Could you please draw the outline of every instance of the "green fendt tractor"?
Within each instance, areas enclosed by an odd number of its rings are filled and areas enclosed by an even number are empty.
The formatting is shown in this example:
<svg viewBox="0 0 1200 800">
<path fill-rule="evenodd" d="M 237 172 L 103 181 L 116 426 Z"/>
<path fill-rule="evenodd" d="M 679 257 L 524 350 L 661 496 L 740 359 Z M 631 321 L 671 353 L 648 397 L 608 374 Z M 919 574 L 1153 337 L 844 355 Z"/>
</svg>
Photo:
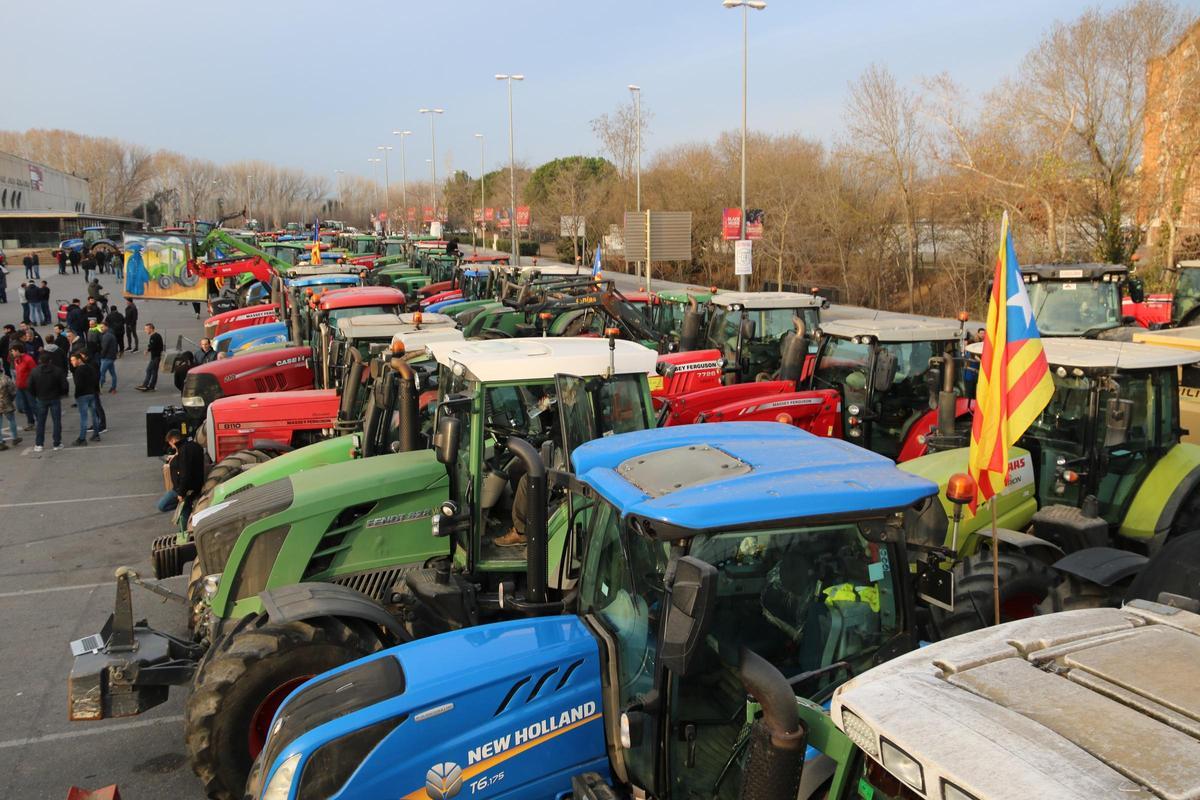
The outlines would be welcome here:
<svg viewBox="0 0 1200 800">
<path fill-rule="evenodd" d="M 546 495 L 536 489 L 539 453 L 547 464 L 565 466 L 573 446 L 595 438 L 654 426 L 647 376 L 655 367 L 655 353 L 632 342 L 597 339 L 551 339 L 522 341 L 435 343 L 428 346 L 439 366 L 436 378 L 440 398 L 432 449 L 419 449 L 298 471 L 280 479 L 232 493 L 194 518 L 194 533 L 204 592 L 197 645 L 133 623 L 129 594 L 130 570 L 119 575 L 117 609 L 99 638 L 113 645 L 79 657 L 70 679 L 71 717 L 82 720 L 136 714 L 164 701 L 170 684 L 193 683 L 187 710 L 187 742 L 194 766 L 212 793 L 235 798 L 280 701 L 310 675 L 414 635 L 397 602 L 397 589 L 407 572 L 448 556 L 449 570 L 478 586 L 480 595 L 524 589 L 527 546 L 546 547 Z M 549 538 L 561 553 L 569 518 L 560 512 L 550 516 Z M 412 435 L 416 392 L 408 391 L 401 424 Z M 502 609 L 492 600 L 475 611 L 484 619 Z"/>
<path fill-rule="evenodd" d="M 1010 480 L 1007 492 L 997 497 L 1002 620 L 1031 616 L 1042 602 L 1054 609 L 1117 604 L 1148 558 L 1174 537 L 1200 527 L 1200 446 L 1180 441 L 1178 378 L 1180 366 L 1200 361 L 1200 353 L 1133 343 L 1060 338 L 1042 340 L 1056 389 L 1049 403 L 1010 452 Z M 959 528 L 957 541 L 944 540 L 955 556 L 952 611 L 934 607 L 934 623 L 943 638 L 981 627 L 992 622 L 992 561 L 990 551 L 990 515 L 983 508 Z M 952 474 L 967 472 L 966 447 L 920 457 L 900 466 L 946 487 Z M 941 538 L 944 532 L 930 529 L 928 539 Z"/>
</svg>

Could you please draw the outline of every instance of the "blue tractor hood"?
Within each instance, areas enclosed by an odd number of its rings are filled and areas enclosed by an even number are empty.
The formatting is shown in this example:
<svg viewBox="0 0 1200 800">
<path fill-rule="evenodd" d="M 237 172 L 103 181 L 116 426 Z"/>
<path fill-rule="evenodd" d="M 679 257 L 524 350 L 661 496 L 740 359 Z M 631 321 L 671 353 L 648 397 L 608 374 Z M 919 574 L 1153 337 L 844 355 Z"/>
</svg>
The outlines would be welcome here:
<svg viewBox="0 0 1200 800">
<path fill-rule="evenodd" d="M 488 797 L 513 799 L 552 798 L 570 791 L 570 776 L 591 770 L 607 774 L 598 644 L 578 616 L 559 616 L 506 622 L 457 631 L 403 644 L 351 663 L 305 683 L 289 696 L 275 717 L 267 743 L 250 777 L 247 796 L 258 798 L 285 762 L 297 755 L 289 798 L 299 797 L 301 786 L 331 799 Z"/>
<path fill-rule="evenodd" d="M 231 356 L 236 355 L 240 350 L 257 345 L 283 342 L 287 341 L 288 333 L 286 322 L 280 321 L 245 327 L 226 332 L 214 337 L 213 342 L 214 350 L 219 353 L 226 353 Z"/>
</svg>

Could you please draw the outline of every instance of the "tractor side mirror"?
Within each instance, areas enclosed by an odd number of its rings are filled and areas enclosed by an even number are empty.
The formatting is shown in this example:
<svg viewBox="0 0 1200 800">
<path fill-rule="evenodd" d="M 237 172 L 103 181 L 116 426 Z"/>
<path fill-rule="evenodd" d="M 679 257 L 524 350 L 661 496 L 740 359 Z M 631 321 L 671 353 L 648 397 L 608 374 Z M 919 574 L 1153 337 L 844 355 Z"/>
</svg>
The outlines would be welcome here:
<svg viewBox="0 0 1200 800">
<path fill-rule="evenodd" d="M 1118 447 L 1128 441 L 1133 419 L 1133 413 L 1134 401 L 1127 399 L 1111 398 L 1107 401 L 1106 414 L 1105 447 L 1109 448 Z"/>
<path fill-rule="evenodd" d="M 740 325 L 740 337 L 743 342 L 750 341 L 755 338 L 756 330 L 756 321 L 751 318 L 742 318 Z"/>
<path fill-rule="evenodd" d="M 662 666 L 679 676 L 685 675 L 711 624 L 717 595 L 717 569 L 711 565 L 693 556 L 683 556 L 676 562 L 669 603 L 663 626 L 663 635 L 660 657 Z"/>
<path fill-rule="evenodd" d="M 895 381 L 897 370 L 897 360 L 895 355 L 887 350 L 881 349 L 877 351 L 873 368 L 872 381 L 872 387 L 875 392 L 886 392 L 891 388 Z"/>
<path fill-rule="evenodd" d="M 1130 300 L 1134 303 L 1142 303 L 1145 299 L 1145 291 L 1143 279 L 1138 278 L 1131 278 L 1126 281 L 1126 287 Z"/>
<path fill-rule="evenodd" d="M 455 416 L 448 414 L 443 414 L 439 416 L 433 442 L 437 460 L 441 463 L 448 465 L 456 461 L 461 433 L 461 421 Z"/>
</svg>

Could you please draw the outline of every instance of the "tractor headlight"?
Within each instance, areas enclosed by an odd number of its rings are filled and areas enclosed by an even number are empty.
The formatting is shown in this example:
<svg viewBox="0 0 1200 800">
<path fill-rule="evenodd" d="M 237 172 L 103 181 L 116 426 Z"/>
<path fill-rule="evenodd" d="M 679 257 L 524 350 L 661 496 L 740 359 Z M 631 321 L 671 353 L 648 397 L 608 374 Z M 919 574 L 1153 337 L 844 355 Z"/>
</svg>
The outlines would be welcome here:
<svg viewBox="0 0 1200 800">
<path fill-rule="evenodd" d="M 211 603 L 219 588 L 221 573 L 215 573 L 204 577 L 203 582 L 203 588 L 206 602 Z"/>
<path fill-rule="evenodd" d="M 913 758 L 885 739 L 881 739 L 882 763 L 888 771 L 915 790 L 923 794 L 924 790 L 923 770 L 920 764 Z"/>
<path fill-rule="evenodd" d="M 878 759 L 879 751 L 875 734 L 872 728 L 857 715 L 847 709 L 843 708 L 842 713 L 842 729 L 846 736 L 858 747 L 873 758 Z"/>
<path fill-rule="evenodd" d="M 856 404 L 851 404 L 847 406 L 847 413 L 852 416 L 859 416 L 861 412 L 861 408 Z"/>
<path fill-rule="evenodd" d="M 291 756 L 283 762 L 275 772 L 262 795 L 260 800 L 286 800 L 289 796 L 301 755 L 298 753 Z"/>
<path fill-rule="evenodd" d="M 943 800 L 978 800 L 974 796 L 950 783 L 943 781 L 942 786 L 942 796 Z"/>
<path fill-rule="evenodd" d="M 205 400 L 202 396 L 196 395 L 183 395 L 181 399 L 181 404 L 185 407 L 199 408 L 205 406 Z"/>
</svg>

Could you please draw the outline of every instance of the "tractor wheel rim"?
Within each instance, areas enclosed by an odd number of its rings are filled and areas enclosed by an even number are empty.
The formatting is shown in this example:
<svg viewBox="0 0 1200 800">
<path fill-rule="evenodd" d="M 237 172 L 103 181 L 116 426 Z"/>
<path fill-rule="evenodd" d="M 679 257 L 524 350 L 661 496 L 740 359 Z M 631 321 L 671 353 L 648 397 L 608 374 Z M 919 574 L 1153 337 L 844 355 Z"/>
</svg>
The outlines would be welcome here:
<svg viewBox="0 0 1200 800">
<path fill-rule="evenodd" d="M 270 727 L 276 713 L 285 698 L 296 688 L 313 677 L 313 675 L 304 675 L 286 681 L 270 692 L 260 703 L 251 716 L 248 735 L 248 745 L 251 759 L 256 759 L 264 746 L 270 732 Z"/>
</svg>

